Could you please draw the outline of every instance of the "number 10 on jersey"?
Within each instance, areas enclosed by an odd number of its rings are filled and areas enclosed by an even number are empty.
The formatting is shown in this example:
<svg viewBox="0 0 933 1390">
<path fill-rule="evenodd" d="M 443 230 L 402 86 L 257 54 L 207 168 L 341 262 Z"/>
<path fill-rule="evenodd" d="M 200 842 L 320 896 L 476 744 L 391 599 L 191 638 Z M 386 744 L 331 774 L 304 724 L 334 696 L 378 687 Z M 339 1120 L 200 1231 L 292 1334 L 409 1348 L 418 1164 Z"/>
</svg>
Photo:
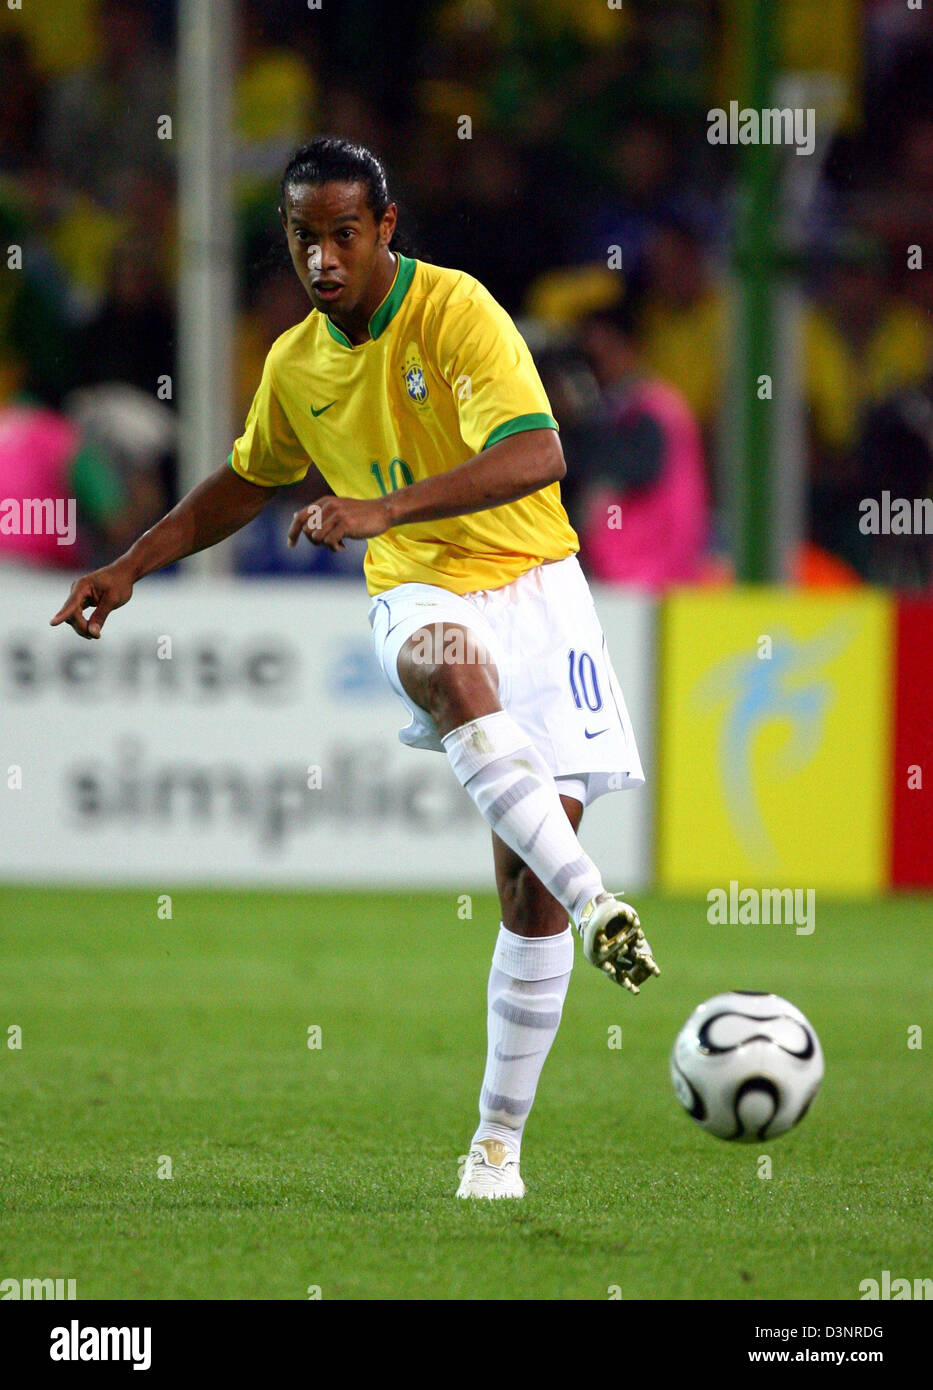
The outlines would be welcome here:
<svg viewBox="0 0 933 1390">
<path fill-rule="evenodd" d="M 381 464 L 377 461 L 373 461 L 370 465 L 370 470 L 377 482 L 381 493 L 384 497 L 389 490 L 398 490 L 413 483 L 413 475 L 407 463 L 400 458 L 394 457 L 390 462 L 388 470 L 389 482 L 388 489 L 382 475 Z"/>
</svg>

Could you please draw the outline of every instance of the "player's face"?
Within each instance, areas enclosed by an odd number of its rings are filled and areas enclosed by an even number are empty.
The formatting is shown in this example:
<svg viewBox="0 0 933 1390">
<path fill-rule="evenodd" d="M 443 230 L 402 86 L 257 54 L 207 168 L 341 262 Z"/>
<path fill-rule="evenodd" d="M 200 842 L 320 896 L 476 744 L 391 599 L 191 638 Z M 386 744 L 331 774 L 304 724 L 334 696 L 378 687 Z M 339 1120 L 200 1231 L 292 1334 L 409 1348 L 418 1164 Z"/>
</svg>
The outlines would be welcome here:
<svg viewBox="0 0 933 1390">
<path fill-rule="evenodd" d="M 365 307 L 371 296 L 374 278 L 384 271 L 385 251 L 392 237 L 396 220 L 396 204 L 390 204 L 382 220 L 377 222 L 367 203 L 365 186 L 360 183 L 331 182 L 319 185 L 301 184 L 287 186 L 283 220 L 293 265 L 314 306 L 338 319 L 352 315 L 361 305 Z"/>
</svg>

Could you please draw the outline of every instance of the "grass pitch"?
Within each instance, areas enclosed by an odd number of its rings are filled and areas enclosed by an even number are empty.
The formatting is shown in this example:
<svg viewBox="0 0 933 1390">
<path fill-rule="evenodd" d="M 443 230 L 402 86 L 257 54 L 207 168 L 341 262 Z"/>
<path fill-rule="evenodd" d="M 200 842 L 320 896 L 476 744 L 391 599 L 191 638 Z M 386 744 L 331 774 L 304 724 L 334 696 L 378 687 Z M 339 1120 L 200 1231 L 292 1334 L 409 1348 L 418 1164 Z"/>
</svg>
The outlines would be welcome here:
<svg viewBox="0 0 933 1390">
<path fill-rule="evenodd" d="M 910 1026 L 930 1024 L 932 902 L 926 898 L 818 907 L 815 934 L 799 938 L 792 927 L 708 926 L 703 903 L 636 898 L 664 975 L 634 1000 L 599 977 L 579 954 L 562 1024 L 525 1135 L 523 1170 L 530 1191 L 524 1202 L 455 1202 L 457 1163 L 473 1130 L 485 1049 L 485 984 L 498 917 L 492 898 L 474 897 L 472 921 L 458 919 L 456 895 L 174 892 L 172 921 L 158 919 L 156 892 L 28 889 L 0 889 L 0 1277 L 74 1277 L 79 1299 L 306 1299 L 315 1287 L 324 1299 L 606 1299 L 614 1286 L 631 1299 L 857 1299 L 864 1278 L 923 1276 L 931 1273 L 930 1045 L 908 1048 Z M 675 1101 L 666 1070 L 673 1036 L 697 1002 L 725 988 L 766 988 L 787 996 L 807 1013 L 821 1037 L 828 1069 L 821 1093 L 799 1130 L 761 1145 L 722 1144 L 693 1125 Z M 761 1155 L 772 1160 L 772 1178 L 758 1177 Z"/>
</svg>

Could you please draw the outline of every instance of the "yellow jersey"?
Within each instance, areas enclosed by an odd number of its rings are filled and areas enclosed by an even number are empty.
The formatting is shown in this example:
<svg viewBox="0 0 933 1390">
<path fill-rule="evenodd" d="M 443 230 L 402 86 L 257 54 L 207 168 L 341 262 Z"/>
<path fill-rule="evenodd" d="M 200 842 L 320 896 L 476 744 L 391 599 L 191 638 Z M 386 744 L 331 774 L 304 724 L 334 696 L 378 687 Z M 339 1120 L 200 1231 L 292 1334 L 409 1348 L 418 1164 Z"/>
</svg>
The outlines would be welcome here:
<svg viewBox="0 0 933 1390">
<path fill-rule="evenodd" d="M 260 384 L 229 462 L 240 476 L 262 486 L 288 485 L 304 478 L 312 460 L 337 496 L 368 499 L 448 471 L 516 431 L 557 427 L 529 350 L 508 315 L 477 280 L 466 274 L 399 255 L 391 289 L 369 321 L 370 339 L 355 347 L 324 313 L 316 311 L 278 338 L 267 355 Z M 369 593 L 376 594 L 406 582 L 429 583 L 460 593 L 504 586 L 542 561 L 563 559 L 580 548 L 554 483 L 517 501 L 465 516 L 398 525 L 369 540 L 364 568 Z"/>
</svg>

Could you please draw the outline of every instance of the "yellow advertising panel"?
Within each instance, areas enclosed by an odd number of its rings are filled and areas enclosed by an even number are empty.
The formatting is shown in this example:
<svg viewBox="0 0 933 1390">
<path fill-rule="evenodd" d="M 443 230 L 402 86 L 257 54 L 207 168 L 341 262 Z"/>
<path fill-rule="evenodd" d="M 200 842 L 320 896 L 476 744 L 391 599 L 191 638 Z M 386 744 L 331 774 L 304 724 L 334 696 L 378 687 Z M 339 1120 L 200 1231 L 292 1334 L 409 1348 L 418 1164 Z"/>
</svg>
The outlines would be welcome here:
<svg viewBox="0 0 933 1390">
<path fill-rule="evenodd" d="M 682 591 L 668 597 L 662 616 L 659 764 L 659 878 L 666 891 L 694 893 L 737 881 L 744 887 L 810 887 L 843 894 L 869 893 L 884 887 L 887 875 L 889 751 L 893 609 L 888 596 L 872 592 L 817 594 L 765 588 L 710 592 Z"/>
</svg>

